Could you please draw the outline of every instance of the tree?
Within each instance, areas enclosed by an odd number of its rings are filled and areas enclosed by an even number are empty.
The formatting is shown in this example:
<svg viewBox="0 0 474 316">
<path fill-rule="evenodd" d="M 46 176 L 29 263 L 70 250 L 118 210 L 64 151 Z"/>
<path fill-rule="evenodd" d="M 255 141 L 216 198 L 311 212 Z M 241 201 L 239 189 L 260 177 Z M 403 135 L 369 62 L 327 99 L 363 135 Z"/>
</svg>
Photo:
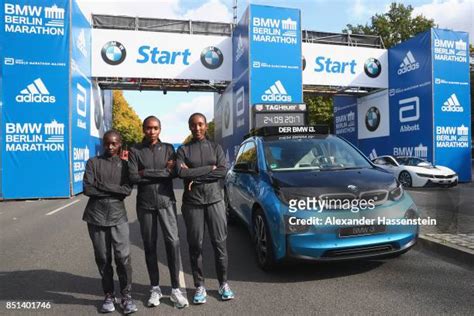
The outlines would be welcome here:
<svg viewBox="0 0 474 316">
<path fill-rule="evenodd" d="M 118 90 L 114 90 L 113 93 L 113 129 L 114 129 L 121 133 L 123 145 L 127 145 L 129 146 L 133 144 L 141 141 L 143 136 L 142 131 L 142 123 L 139 117 L 133 109 L 128 103 L 124 97 L 122 91 Z"/>
<path fill-rule="evenodd" d="M 410 5 L 406 6 L 400 3 L 391 3 L 389 11 L 383 14 L 375 14 L 371 19 L 371 24 L 360 25 L 362 24 L 355 25 L 347 24 L 347 28 L 343 30 L 343 33 L 348 33 L 349 31 L 353 34 L 364 34 L 381 36 L 386 48 L 389 48 L 399 43 L 408 39 L 417 34 L 436 26 L 433 19 L 427 19 L 422 14 L 412 18 L 413 7 Z"/>
<path fill-rule="evenodd" d="M 311 125 L 317 124 L 321 124 L 328 125 L 332 130 L 333 120 L 333 103 L 332 96 L 321 96 L 308 94 L 304 94 L 304 102 L 306 103 L 308 112 L 308 123 Z"/>
</svg>

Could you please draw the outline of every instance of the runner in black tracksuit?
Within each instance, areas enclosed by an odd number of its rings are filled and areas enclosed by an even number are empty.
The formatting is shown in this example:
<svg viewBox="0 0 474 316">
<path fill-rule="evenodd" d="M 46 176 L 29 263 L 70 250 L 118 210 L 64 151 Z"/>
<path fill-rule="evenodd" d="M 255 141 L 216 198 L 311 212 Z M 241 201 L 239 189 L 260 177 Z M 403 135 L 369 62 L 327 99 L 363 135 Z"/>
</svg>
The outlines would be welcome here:
<svg viewBox="0 0 474 316">
<path fill-rule="evenodd" d="M 145 136 L 141 144 L 136 145 L 129 153 L 129 171 L 131 182 L 138 184 L 137 207 L 137 214 L 144 246 L 146 263 L 152 288 L 148 306 L 157 306 L 162 295 L 159 285 L 159 275 L 157 254 L 158 221 L 164 237 L 172 288 L 171 299 L 178 308 L 186 307 L 188 302 L 179 289 L 180 255 L 180 246 L 177 222 L 177 214 L 172 179 L 176 176 L 174 147 L 170 144 L 162 143 L 159 139 L 161 128 L 161 123 L 156 117 L 152 116 L 145 119 L 143 123 L 143 129 Z"/>
<path fill-rule="evenodd" d="M 95 260 L 102 278 L 102 285 L 105 295 L 105 299 L 100 312 L 111 312 L 115 310 L 114 306 L 115 300 L 112 261 L 112 250 L 113 250 L 122 297 L 122 305 L 125 314 L 134 313 L 137 309 L 131 298 L 132 271 L 130 253 L 129 228 L 126 210 L 123 200 L 132 192 L 128 177 L 127 163 L 119 158 L 121 144 L 120 133 L 113 131 L 104 133 L 103 142 L 105 151 L 103 155 L 89 159 L 86 165 L 83 182 L 84 194 L 90 197 L 83 215 L 83 220 L 87 222 L 89 234 L 94 248 Z"/>
<path fill-rule="evenodd" d="M 179 177 L 184 179 L 184 188 L 182 212 L 187 229 L 187 236 L 194 282 L 197 289 L 193 301 L 196 305 L 205 303 L 207 294 L 205 290 L 202 265 L 202 247 L 205 224 L 207 224 L 215 257 L 215 264 L 220 287 L 219 292 L 223 300 L 233 299 L 234 295 L 227 283 L 227 265 L 228 261 L 226 245 L 227 233 L 226 211 L 221 180 L 225 177 L 227 171 L 225 155 L 220 145 L 210 141 L 206 138 L 207 124 L 205 116 L 199 113 L 194 113 L 189 119 L 189 127 L 193 135 L 192 141 L 180 147 L 177 154 L 177 166 Z"/>
</svg>

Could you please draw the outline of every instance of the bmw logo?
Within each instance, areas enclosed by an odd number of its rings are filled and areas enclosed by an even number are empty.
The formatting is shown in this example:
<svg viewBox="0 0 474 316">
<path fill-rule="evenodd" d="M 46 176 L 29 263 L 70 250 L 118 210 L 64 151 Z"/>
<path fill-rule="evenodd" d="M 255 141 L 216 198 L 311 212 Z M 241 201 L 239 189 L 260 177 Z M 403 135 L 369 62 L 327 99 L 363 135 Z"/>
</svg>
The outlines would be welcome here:
<svg viewBox="0 0 474 316">
<path fill-rule="evenodd" d="M 381 64 L 377 59 L 373 58 L 368 58 L 364 64 L 364 70 L 367 76 L 368 76 L 371 78 L 375 78 L 379 76 L 382 70 Z"/>
<path fill-rule="evenodd" d="M 381 117 L 379 109 L 376 107 L 371 107 L 367 112 L 365 118 L 365 124 L 367 129 L 372 132 L 376 130 L 378 127 L 380 123 Z"/>
<path fill-rule="evenodd" d="M 200 59 L 202 64 L 207 68 L 210 69 L 215 69 L 219 68 L 222 64 L 223 63 L 224 57 L 222 53 L 219 48 L 212 46 L 210 46 L 202 50 Z"/>
<path fill-rule="evenodd" d="M 355 192 L 359 191 L 358 190 L 358 187 L 354 185 L 348 185 L 347 187 L 350 191 Z"/>
<path fill-rule="evenodd" d="M 108 64 L 111 65 L 117 65 L 121 63 L 125 60 L 126 56 L 126 50 L 124 46 L 120 43 L 115 41 L 110 41 L 105 44 L 102 49 L 101 52 L 102 59 Z"/>
</svg>

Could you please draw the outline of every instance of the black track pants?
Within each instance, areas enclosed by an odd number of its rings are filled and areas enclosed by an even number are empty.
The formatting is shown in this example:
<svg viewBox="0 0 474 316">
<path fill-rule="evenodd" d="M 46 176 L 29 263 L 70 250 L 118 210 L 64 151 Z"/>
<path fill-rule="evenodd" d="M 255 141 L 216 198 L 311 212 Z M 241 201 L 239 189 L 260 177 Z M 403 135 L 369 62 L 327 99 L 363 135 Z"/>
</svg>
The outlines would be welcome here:
<svg viewBox="0 0 474 316">
<path fill-rule="evenodd" d="M 114 288 L 112 258 L 112 249 L 116 266 L 116 271 L 119 279 L 121 295 L 129 295 L 131 291 L 132 277 L 132 271 L 130 254 L 129 225 L 127 222 L 119 225 L 107 227 L 88 224 L 88 230 L 94 248 L 95 260 L 102 278 L 102 286 L 105 294 L 109 293 L 114 294 Z"/>
<path fill-rule="evenodd" d="M 214 251 L 215 260 L 215 264 L 218 280 L 221 285 L 227 281 L 227 270 L 228 260 L 226 244 L 227 234 L 227 221 L 224 200 L 219 202 L 207 205 L 197 205 L 183 204 L 182 208 L 182 212 L 187 229 L 187 241 L 188 241 L 191 265 L 194 281 L 196 287 L 204 285 L 204 281 L 202 265 L 202 248 L 205 226 L 206 224 L 209 231 L 211 243 Z"/>
<path fill-rule="evenodd" d="M 168 265 L 171 281 L 172 288 L 179 288 L 180 254 L 180 246 L 177 222 L 176 204 L 172 203 L 166 208 L 156 210 L 142 209 L 137 209 L 137 213 L 144 247 L 146 263 L 151 285 L 155 286 L 159 285 L 159 274 L 157 256 L 158 222 L 159 221 L 165 243 Z"/>
</svg>

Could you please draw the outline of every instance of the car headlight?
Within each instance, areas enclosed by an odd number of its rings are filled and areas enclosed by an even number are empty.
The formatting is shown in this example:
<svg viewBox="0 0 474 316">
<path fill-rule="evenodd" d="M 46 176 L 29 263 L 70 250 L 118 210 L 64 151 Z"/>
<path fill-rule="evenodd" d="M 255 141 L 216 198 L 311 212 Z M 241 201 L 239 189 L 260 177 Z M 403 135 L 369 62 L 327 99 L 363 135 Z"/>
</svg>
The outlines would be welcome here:
<svg viewBox="0 0 474 316">
<path fill-rule="evenodd" d="M 430 178 L 434 176 L 430 174 L 428 174 L 420 173 L 416 173 L 417 176 L 421 177 L 425 177 Z"/>
<path fill-rule="evenodd" d="M 393 201 L 397 201 L 401 199 L 403 196 L 404 192 L 403 187 L 400 182 L 397 181 L 389 187 L 389 199 Z"/>
<path fill-rule="evenodd" d="M 306 224 L 306 219 L 299 219 L 293 216 L 284 215 L 283 218 L 285 222 L 285 230 L 286 234 L 301 234 L 305 233 L 309 231 L 311 227 L 312 226 L 307 223 Z M 305 223 L 298 223 L 298 219 L 299 220 Z"/>
</svg>

